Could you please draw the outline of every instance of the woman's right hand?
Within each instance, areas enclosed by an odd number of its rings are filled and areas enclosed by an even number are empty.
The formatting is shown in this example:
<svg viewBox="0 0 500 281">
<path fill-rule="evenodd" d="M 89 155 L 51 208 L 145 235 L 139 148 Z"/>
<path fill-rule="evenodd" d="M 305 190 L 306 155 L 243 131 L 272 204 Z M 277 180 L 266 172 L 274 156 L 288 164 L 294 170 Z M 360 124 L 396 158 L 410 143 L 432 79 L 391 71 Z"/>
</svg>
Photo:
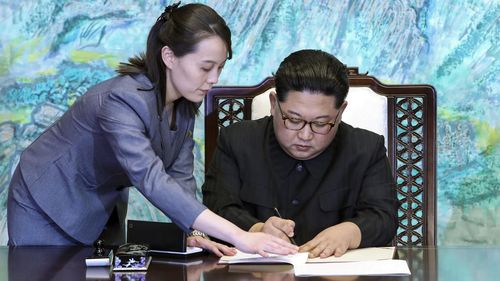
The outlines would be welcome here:
<svg viewBox="0 0 500 281">
<path fill-rule="evenodd" d="M 208 209 L 204 209 L 195 220 L 191 228 L 202 231 L 207 234 L 230 243 L 241 251 L 254 254 L 256 253 L 266 257 L 270 254 L 278 254 L 282 255 L 295 254 L 298 252 L 298 246 L 294 245 L 289 242 L 266 233 L 258 232 L 246 232 L 227 220 L 217 215 Z"/>
<path fill-rule="evenodd" d="M 278 254 L 283 255 L 294 254 L 298 252 L 298 246 L 292 244 L 284 240 L 266 233 L 252 232 L 240 232 L 238 236 L 234 240 L 232 244 L 241 251 L 254 254 L 255 253 L 259 254 L 262 256 L 266 257 L 270 254 Z"/>
</svg>

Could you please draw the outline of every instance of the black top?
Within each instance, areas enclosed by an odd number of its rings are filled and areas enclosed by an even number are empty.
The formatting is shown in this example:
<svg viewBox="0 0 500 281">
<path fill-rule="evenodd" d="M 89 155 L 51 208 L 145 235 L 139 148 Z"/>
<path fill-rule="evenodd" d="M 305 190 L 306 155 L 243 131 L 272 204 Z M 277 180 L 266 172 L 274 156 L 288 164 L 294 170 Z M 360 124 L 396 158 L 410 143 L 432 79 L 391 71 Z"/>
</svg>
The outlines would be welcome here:
<svg viewBox="0 0 500 281">
<path fill-rule="evenodd" d="M 264 222 L 274 214 L 273 208 L 277 206 L 283 218 L 295 220 L 295 240 L 301 245 L 312 239 L 321 231 L 331 226 L 348 221 L 355 223 L 361 230 L 362 236 L 361 247 L 372 246 L 380 246 L 389 244 L 396 233 L 397 225 L 397 202 L 395 186 L 386 154 L 383 137 L 369 131 L 356 128 L 344 123 L 340 124 L 336 137 L 323 153 L 310 160 L 300 161 L 291 157 L 282 150 L 275 137 L 271 116 L 253 121 L 243 121 L 221 129 L 216 150 L 203 186 L 204 203 L 213 211 L 231 221 L 246 231 L 257 222 Z"/>
</svg>

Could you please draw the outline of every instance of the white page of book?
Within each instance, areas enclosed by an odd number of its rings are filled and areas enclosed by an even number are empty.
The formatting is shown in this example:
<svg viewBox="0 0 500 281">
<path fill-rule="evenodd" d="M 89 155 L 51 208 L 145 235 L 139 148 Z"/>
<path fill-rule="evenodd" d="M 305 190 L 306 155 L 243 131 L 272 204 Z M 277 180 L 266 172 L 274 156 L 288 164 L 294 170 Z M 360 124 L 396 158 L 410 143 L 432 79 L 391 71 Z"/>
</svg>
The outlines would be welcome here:
<svg viewBox="0 0 500 281">
<path fill-rule="evenodd" d="M 314 263 L 298 264 L 294 266 L 294 272 L 296 276 L 345 276 L 368 275 L 412 275 L 405 260 L 379 260 L 377 261 L 349 262 L 337 263 Z"/>
<path fill-rule="evenodd" d="M 225 264 L 248 263 L 285 263 L 294 265 L 306 263 L 308 255 L 308 253 L 299 253 L 292 255 L 280 255 L 272 254 L 268 257 L 263 257 L 258 254 L 251 254 L 243 252 L 237 250 L 237 254 L 233 256 L 222 256 L 218 263 Z"/>
<path fill-rule="evenodd" d="M 307 260 L 307 263 L 320 263 L 343 262 L 353 262 L 366 261 L 385 260 L 392 259 L 395 251 L 395 247 L 372 247 L 368 248 L 364 248 L 348 250 L 343 256 L 339 257 L 332 256 L 325 258 L 311 258 Z"/>
</svg>

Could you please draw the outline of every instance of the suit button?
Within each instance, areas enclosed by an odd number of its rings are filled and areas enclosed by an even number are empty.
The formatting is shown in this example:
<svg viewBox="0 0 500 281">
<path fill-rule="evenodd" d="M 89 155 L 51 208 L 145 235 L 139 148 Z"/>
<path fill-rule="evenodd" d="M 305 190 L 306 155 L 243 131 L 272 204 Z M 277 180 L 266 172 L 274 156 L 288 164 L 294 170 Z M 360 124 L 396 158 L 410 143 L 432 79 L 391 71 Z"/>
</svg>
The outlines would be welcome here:
<svg viewBox="0 0 500 281">
<path fill-rule="evenodd" d="M 299 172 L 301 172 L 303 170 L 303 166 L 302 163 L 298 163 L 296 166 L 296 170 Z"/>
<path fill-rule="evenodd" d="M 299 200 L 295 199 L 293 201 L 292 199 L 292 203 L 291 201 L 292 205 L 296 205 L 295 206 L 299 204 Z"/>
</svg>

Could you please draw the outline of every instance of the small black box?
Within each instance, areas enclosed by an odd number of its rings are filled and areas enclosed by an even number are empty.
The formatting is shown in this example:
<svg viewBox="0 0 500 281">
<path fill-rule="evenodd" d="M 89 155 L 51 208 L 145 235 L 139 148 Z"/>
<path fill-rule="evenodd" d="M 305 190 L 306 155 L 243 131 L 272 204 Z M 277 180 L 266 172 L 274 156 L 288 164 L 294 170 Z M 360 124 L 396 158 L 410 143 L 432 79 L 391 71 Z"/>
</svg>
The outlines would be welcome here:
<svg viewBox="0 0 500 281">
<path fill-rule="evenodd" d="M 180 252 L 185 252 L 187 247 L 186 234 L 178 226 L 173 223 L 157 222 L 133 220 L 128 220 L 127 225 L 127 243 L 142 244 L 148 245 L 150 250 Z"/>
</svg>

